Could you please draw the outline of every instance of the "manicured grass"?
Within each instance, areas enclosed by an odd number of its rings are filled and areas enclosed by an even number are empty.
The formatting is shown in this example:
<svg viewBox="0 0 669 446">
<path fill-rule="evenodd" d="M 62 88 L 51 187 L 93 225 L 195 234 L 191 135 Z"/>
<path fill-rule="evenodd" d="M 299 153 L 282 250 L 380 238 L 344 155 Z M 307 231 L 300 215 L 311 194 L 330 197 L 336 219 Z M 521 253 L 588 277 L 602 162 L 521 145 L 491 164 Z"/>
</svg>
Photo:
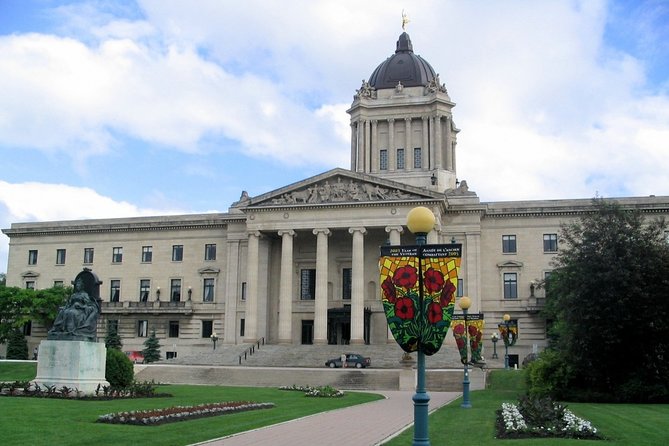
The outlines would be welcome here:
<svg viewBox="0 0 669 446">
<path fill-rule="evenodd" d="M 37 362 L 8 362 L 0 361 L 0 381 L 6 382 L 20 380 L 31 380 L 35 378 L 37 369 Z"/>
<path fill-rule="evenodd" d="M 43 444 L 47 438 L 50 445 L 110 445 L 131 444 L 154 445 L 186 445 L 256 428 L 316 413 L 371 401 L 382 398 L 374 394 L 351 392 L 342 398 L 306 398 L 302 392 L 292 391 L 282 391 L 275 388 L 249 388 L 235 387 L 170 385 L 158 387 L 158 392 L 170 393 L 174 397 L 104 401 L 84 401 L 40 398 L 0 397 L 0 428 L 2 444 Z M 218 401 L 242 401 L 271 402 L 275 404 L 273 408 L 154 426 L 109 425 L 95 422 L 99 415 L 113 412 L 159 408 L 180 405 L 193 405 Z M 35 371 L 28 377 L 21 375 L 23 369 L 11 372 L 15 365 L 4 363 L 0 375 L 3 381 L 34 378 Z"/>
<path fill-rule="evenodd" d="M 669 405 L 598 404 L 566 403 L 567 407 L 578 416 L 590 420 L 606 440 L 541 439 L 499 440 L 494 437 L 495 411 L 501 408 L 501 402 L 516 402 L 518 396 L 526 393 L 523 372 L 499 370 L 492 373 L 489 377 L 489 389 L 471 392 L 472 409 L 461 409 L 461 398 L 430 415 L 429 420 L 429 432 L 431 443 L 443 445 L 512 446 L 522 445 L 540 446 L 587 445 L 602 446 L 648 446 L 665 445 L 669 439 Z M 397 446 L 411 444 L 413 437 L 413 427 L 388 443 L 389 446 Z"/>
</svg>

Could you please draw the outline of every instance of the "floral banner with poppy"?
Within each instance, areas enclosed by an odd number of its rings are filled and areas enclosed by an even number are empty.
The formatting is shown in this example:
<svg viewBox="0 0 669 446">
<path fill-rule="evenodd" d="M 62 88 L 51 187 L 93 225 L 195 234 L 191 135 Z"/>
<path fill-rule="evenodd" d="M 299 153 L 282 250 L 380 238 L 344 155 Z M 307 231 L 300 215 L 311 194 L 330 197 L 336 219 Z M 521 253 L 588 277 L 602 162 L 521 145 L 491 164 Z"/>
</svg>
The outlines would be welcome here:
<svg viewBox="0 0 669 446">
<path fill-rule="evenodd" d="M 482 349 L 483 345 L 482 340 L 484 324 L 483 313 L 467 314 L 466 327 L 463 314 L 458 314 L 453 316 L 452 327 L 453 334 L 461 357 L 461 362 L 464 364 L 470 363 L 475 364 L 480 364 L 484 362 L 482 355 Z M 468 359 L 467 341 L 467 337 L 469 340 L 469 351 L 472 357 Z"/>
<path fill-rule="evenodd" d="M 438 352 L 450 326 L 454 308 L 454 298 L 461 259 L 461 244 L 444 245 L 387 246 L 381 247 L 380 270 L 381 296 L 389 328 L 395 339 L 405 352 L 414 352 L 420 348 L 427 356 Z"/>
<path fill-rule="evenodd" d="M 511 320 L 507 323 L 502 323 L 498 324 L 498 328 L 502 339 L 506 347 L 507 346 L 513 346 L 516 342 L 518 338 L 518 328 L 516 320 Z"/>
</svg>

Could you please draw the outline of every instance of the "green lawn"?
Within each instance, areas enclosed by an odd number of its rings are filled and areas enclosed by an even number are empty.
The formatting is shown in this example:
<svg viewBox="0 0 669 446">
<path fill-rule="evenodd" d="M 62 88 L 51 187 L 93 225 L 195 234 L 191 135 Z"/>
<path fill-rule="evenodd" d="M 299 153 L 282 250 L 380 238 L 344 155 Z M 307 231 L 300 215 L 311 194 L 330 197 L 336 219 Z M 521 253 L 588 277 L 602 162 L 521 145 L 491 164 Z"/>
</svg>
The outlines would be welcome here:
<svg viewBox="0 0 669 446">
<path fill-rule="evenodd" d="M 378 399 L 378 395 L 362 393 L 348 393 L 344 399 L 305 398 L 300 392 L 282 391 L 272 388 L 241 388 L 237 387 L 172 385 L 159 387 L 159 391 L 173 394 L 172 398 L 164 398 L 106 401 L 87 401 L 0 397 L 0 421 L 1 443 L 9 445 L 42 444 L 47 437 L 51 445 L 112 445 L 136 443 L 146 445 L 184 445 L 219 437 L 319 412 Z M 590 444 L 598 446 L 649 446 L 664 445 L 669 442 L 669 405 L 566 404 L 575 414 L 592 422 L 605 437 L 607 441 L 568 440 L 562 439 L 498 440 L 494 438 L 495 411 L 500 408 L 502 402 L 514 402 L 525 390 L 522 371 L 496 371 L 489 376 L 489 389 L 471 392 L 472 409 L 461 409 L 459 399 L 432 414 L 429 421 L 430 437 L 432 445 L 529 446 Z M 148 427 L 99 424 L 94 422 L 98 416 L 107 413 L 127 410 L 156 408 L 228 400 L 241 400 L 276 403 L 276 408 Z M 0 381 L 32 379 L 35 375 L 36 364 L 10 364 L 0 362 Z M 390 442 L 390 446 L 410 445 L 413 437 L 412 428 Z"/>
<path fill-rule="evenodd" d="M 455 401 L 432 414 L 429 418 L 429 434 L 432 445 L 522 446 L 544 446 L 583 445 L 608 446 L 649 446 L 666 445 L 669 441 L 669 405 L 599 404 L 567 403 L 567 407 L 578 416 L 591 421 L 601 434 L 605 437 L 607 441 L 558 439 L 545 439 L 499 440 L 494 438 L 495 411 L 500 408 L 502 402 L 514 402 L 525 390 L 523 372 L 499 370 L 490 375 L 488 389 L 471 393 L 472 409 L 464 409 L 460 407 L 461 399 Z M 411 444 L 413 437 L 413 427 L 387 444 L 391 446 L 397 446 Z"/>
<path fill-rule="evenodd" d="M 43 444 L 46 438 L 50 445 L 110 445 L 131 444 L 154 445 L 184 445 L 207 440 L 316 413 L 379 399 L 380 395 L 352 392 L 341 398 L 307 398 L 299 391 L 281 391 L 275 388 L 244 388 L 238 387 L 170 385 L 158 387 L 158 392 L 168 392 L 174 397 L 108 401 L 84 401 L 36 398 L 0 397 L 0 421 L 1 443 L 8 445 Z M 216 401 L 244 401 L 271 402 L 275 404 L 275 408 L 174 423 L 157 426 L 114 425 L 95 423 L 97 416 L 112 412 L 158 408 L 180 405 L 192 405 Z M 0 381 L 35 378 L 35 364 L 28 369 L 22 364 L 0 363 Z"/>
</svg>

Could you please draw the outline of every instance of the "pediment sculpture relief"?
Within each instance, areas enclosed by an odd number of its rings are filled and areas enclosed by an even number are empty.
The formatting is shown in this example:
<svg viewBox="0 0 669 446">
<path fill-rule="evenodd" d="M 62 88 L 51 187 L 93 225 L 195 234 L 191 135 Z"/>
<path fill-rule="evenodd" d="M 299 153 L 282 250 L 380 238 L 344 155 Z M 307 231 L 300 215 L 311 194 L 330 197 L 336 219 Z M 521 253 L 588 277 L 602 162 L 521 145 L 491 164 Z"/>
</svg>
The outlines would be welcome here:
<svg viewBox="0 0 669 446">
<path fill-rule="evenodd" d="M 395 188 L 385 188 L 376 184 L 361 182 L 356 182 L 352 180 L 345 182 L 339 177 L 336 182 L 331 182 L 327 180 L 302 189 L 295 190 L 274 198 L 268 202 L 263 204 L 267 205 L 288 204 L 311 204 L 345 202 L 357 202 L 387 200 L 400 200 L 404 199 L 417 198 L 417 195 L 410 194 Z"/>
</svg>

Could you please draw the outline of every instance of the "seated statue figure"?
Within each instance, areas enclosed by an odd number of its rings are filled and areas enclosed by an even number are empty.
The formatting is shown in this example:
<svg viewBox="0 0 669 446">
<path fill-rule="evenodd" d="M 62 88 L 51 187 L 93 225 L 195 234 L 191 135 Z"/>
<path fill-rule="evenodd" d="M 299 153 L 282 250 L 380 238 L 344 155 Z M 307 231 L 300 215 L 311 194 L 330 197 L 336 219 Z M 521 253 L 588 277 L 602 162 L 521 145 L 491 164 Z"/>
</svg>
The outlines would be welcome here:
<svg viewBox="0 0 669 446">
<path fill-rule="evenodd" d="M 74 291 L 65 305 L 61 307 L 52 327 L 48 334 L 47 339 L 55 340 L 96 341 L 97 320 L 100 312 L 100 307 L 98 302 L 85 291 L 84 280 L 78 276 L 74 283 Z"/>
</svg>

